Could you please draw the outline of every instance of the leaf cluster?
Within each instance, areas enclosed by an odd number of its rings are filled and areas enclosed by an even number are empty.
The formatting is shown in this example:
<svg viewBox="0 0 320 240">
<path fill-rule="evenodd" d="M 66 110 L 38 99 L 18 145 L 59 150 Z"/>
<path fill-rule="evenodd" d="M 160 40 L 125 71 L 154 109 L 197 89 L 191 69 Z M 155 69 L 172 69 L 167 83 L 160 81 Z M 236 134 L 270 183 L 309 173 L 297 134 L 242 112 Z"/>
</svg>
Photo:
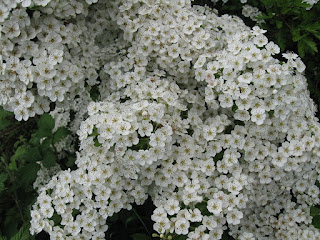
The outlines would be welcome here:
<svg viewBox="0 0 320 240">
<path fill-rule="evenodd" d="M 18 122 L 14 120 L 12 113 L 0 109 L 0 170 L 0 220 L 1 224 L 0 231 L 0 239 L 9 239 L 13 240 L 28 239 L 34 239 L 29 233 L 30 209 L 37 195 L 33 188 L 33 184 L 36 179 L 40 167 L 39 163 L 42 162 L 43 166 L 48 168 L 57 164 L 57 155 L 53 145 L 71 133 L 66 128 L 60 128 L 52 134 L 52 131 L 55 125 L 54 120 L 50 115 L 46 114 L 39 118 L 35 118 L 25 122 Z"/>
</svg>

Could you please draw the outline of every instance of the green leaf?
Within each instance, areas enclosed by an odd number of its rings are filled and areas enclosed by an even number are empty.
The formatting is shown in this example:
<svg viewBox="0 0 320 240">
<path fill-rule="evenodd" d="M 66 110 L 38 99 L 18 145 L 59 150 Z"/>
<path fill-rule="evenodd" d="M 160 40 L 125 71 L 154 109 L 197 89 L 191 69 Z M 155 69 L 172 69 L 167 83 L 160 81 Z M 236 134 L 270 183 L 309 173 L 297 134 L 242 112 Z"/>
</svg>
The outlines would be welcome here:
<svg viewBox="0 0 320 240">
<path fill-rule="evenodd" d="M 0 236 L 0 240 L 6 240 L 8 239 L 4 236 Z"/>
<path fill-rule="evenodd" d="M 41 146 L 42 151 L 45 151 L 51 146 L 52 142 L 52 137 L 48 137 L 42 141 Z"/>
<path fill-rule="evenodd" d="M 311 48 L 314 52 L 318 52 L 317 45 L 312 39 L 308 37 L 309 38 L 305 38 L 301 41 L 304 41 L 306 45 L 310 47 L 310 50 Z"/>
<path fill-rule="evenodd" d="M 276 40 L 276 44 L 282 49 L 280 50 L 284 50 L 286 47 L 287 39 L 287 35 L 284 33 L 286 32 L 280 31 L 276 33 L 275 36 Z"/>
<path fill-rule="evenodd" d="M 0 195 L 5 188 L 5 184 L 4 184 L 8 177 L 8 174 L 6 173 L 1 173 L 0 176 Z"/>
<path fill-rule="evenodd" d="M 18 174 L 19 178 L 19 182 L 21 186 L 26 186 L 33 183 L 36 180 L 37 174 L 40 168 L 40 165 L 34 162 L 35 163 L 28 163 L 24 165 L 24 166 L 20 168 Z"/>
<path fill-rule="evenodd" d="M 13 115 L 13 113 L 6 111 L 1 107 L 0 108 L 0 130 L 1 130 L 10 125 L 12 123 L 6 118 L 9 116 Z"/>
<path fill-rule="evenodd" d="M 313 205 L 310 209 L 310 216 L 314 217 L 315 216 L 320 214 L 320 208 L 318 208 L 314 206 Z"/>
<path fill-rule="evenodd" d="M 29 224 L 27 224 L 23 225 L 19 230 L 18 233 L 13 236 L 10 240 L 30 240 L 31 238 L 31 236 L 29 232 Z"/>
<path fill-rule="evenodd" d="M 54 211 L 52 218 L 51 216 L 50 220 L 53 220 L 55 225 L 59 225 L 61 223 L 62 217 L 55 212 Z"/>
<path fill-rule="evenodd" d="M 319 40 L 320 40 L 320 33 L 316 32 L 315 33 L 311 33 Z"/>
<path fill-rule="evenodd" d="M 301 1 L 302 0 L 299 0 L 295 2 L 295 5 L 298 7 L 300 7 L 304 9 L 305 11 L 305 8 L 308 8 L 312 6 L 312 5 L 309 4 Z"/>
<path fill-rule="evenodd" d="M 37 124 L 38 124 L 38 128 L 40 129 L 49 135 L 51 134 L 51 132 L 55 125 L 54 120 L 51 116 L 52 115 L 47 114 L 43 114 L 45 115 L 42 115 Z"/>
<path fill-rule="evenodd" d="M 95 138 L 94 141 L 94 145 L 95 147 L 99 147 L 102 146 L 101 142 L 100 144 L 97 138 Z"/>
<path fill-rule="evenodd" d="M 41 161 L 42 157 L 40 152 L 39 147 L 30 147 L 32 148 L 28 148 L 26 152 L 23 156 L 23 159 L 28 162 L 34 162 Z"/>
<path fill-rule="evenodd" d="M 66 163 L 65 163 L 67 167 L 71 168 L 72 167 L 75 165 L 75 160 L 76 160 L 75 156 L 74 156 L 70 154 L 68 157 L 68 159 Z"/>
<path fill-rule="evenodd" d="M 125 227 L 127 228 L 129 223 L 134 221 L 134 220 L 138 219 L 136 215 L 135 215 L 128 217 L 125 221 Z"/>
<path fill-rule="evenodd" d="M 303 58 L 305 55 L 305 46 L 303 42 L 301 41 L 299 41 L 297 47 L 298 45 L 298 52 L 299 56 Z"/>
<path fill-rule="evenodd" d="M 300 35 L 300 29 L 293 29 L 291 32 L 292 36 L 292 40 L 295 42 L 297 42 L 301 40 L 302 39 L 308 35 L 306 34 Z"/>
<path fill-rule="evenodd" d="M 13 156 L 11 156 L 10 161 L 16 163 L 16 161 L 20 159 L 27 153 L 27 149 L 25 145 L 21 145 L 23 146 L 19 146 L 16 150 Z"/>
<path fill-rule="evenodd" d="M 278 29 L 282 28 L 283 24 L 283 22 L 279 20 L 276 20 L 276 26 Z"/>
<path fill-rule="evenodd" d="M 320 229 L 320 215 L 315 215 L 317 216 L 314 216 L 312 220 L 312 224 L 315 228 Z"/>
<path fill-rule="evenodd" d="M 49 149 L 47 151 L 43 153 L 44 157 L 42 161 L 43 165 L 47 168 L 52 167 L 56 165 L 56 157 L 53 151 Z"/>
<path fill-rule="evenodd" d="M 31 7 L 29 7 L 27 8 L 34 11 L 39 9 L 43 6 L 39 5 L 35 5 Z"/>
<path fill-rule="evenodd" d="M 298 51 L 299 55 L 303 58 L 305 56 L 306 52 L 311 52 L 309 53 L 313 54 L 318 51 L 316 44 L 310 37 L 305 37 L 307 38 L 304 38 L 300 41 L 298 43 Z"/>
<path fill-rule="evenodd" d="M 320 23 L 316 22 L 317 23 L 313 23 L 306 25 L 302 26 L 302 30 L 303 29 L 309 32 L 313 33 L 317 33 L 320 29 Z"/>
<path fill-rule="evenodd" d="M 137 233 L 135 234 L 134 234 L 131 236 L 133 240 L 150 240 L 150 236 L 149 238 L 146 234 L 141 233 Z"/>
<path fill-rule="evenodd" d="M 64 127 L 60 127 L 60 129 L 59 127 L 55 133 L 54 132 L 53 139 L 53 143 L 57 143 L 58 142 L 62 139 L 69 135 L 71 133 L 68 129 Z"/>
<path fill-rule="evenodd" d="M 174 239 L 177 240 L 186 240 L 187 238 L 187 236 L 183 235 L 177 235 L 179 236 L 175 236 Z"/>
</svg>

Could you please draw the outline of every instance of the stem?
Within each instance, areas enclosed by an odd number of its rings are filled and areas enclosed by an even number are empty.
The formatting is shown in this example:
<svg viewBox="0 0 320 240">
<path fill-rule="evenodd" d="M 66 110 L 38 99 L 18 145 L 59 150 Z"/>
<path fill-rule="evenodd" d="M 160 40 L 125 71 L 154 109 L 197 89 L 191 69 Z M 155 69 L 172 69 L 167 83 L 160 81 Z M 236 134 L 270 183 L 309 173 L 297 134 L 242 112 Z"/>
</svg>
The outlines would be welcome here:
<svg viewBox="0 0 320 240">
<path fill-rule="evenodd" d="M 141 222 L 148 234 L 148 236 L 151 236 L 149 231 L 145 224 L 138 213 L 136 211 L 133 207 L 132 209 L 133 211 L 138 218 L 140 222 Z"/>
</svg>

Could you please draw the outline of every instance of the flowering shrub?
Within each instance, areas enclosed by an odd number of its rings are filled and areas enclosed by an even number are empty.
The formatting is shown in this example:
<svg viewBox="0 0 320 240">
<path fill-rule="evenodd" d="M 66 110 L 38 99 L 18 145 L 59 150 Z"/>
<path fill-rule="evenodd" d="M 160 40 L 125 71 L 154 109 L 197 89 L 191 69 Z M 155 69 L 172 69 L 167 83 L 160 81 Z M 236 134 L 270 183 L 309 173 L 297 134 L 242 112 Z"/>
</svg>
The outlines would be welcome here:
<svg viewBox="0 0 320 240">
<path fill-rule="evenodd" d="M 239 17 L 227 15 L 218 16 L 217 12 L 207 7 L 191 6 L 190 0 L 148 0 L 52 1 L 27 0 L 20 2 L 3 2 L 0 12 L 2 24 L 2 66 L 0 104 L 6 109 L 13 112 L 18 121 L 48 112 L 56 119 L 55 130 L 67 126 L 80 140 L 76 161 L 77 169 L 51 172 L 41 169 L 34 185 L 39 195 L 31 213 L 31 234 L 47 231 L 52 239 L 104 239 L 107 228 L 106 220 L 122 209 L 131 209 L 133 202 L 141 206 L 150 195 L 156 208 L 152 216 L 155 231 L 165 237 L 169 234 L 186 236 L 187 240 L 204 239 L 220 239 L 227 226 L 235 239 L 320 239 L 320 232 L 311 225 L 310 206 L 320 203 L 319 190 L 316 184 L 320 170 L 320 124 L 315 116 L 316 107 L 310 98 L 304 74 L 305 66 L 297 54 L 283 53 L 284 62 L 273 57 L 280 53 L 280 48 L 264 35 L 265 31 L 258 27 L 249 28 Z M 73 142 L 67 139 L 56 147 L 72 149 Z"/>
</svg>

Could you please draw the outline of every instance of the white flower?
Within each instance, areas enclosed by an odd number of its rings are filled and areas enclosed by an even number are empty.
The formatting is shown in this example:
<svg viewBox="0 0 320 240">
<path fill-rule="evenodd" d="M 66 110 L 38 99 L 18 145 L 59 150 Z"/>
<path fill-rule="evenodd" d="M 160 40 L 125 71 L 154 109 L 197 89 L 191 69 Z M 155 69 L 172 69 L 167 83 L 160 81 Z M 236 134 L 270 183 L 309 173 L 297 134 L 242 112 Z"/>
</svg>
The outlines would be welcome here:
<svg viewBox="0 0 320 240">
<path fill-rule="evenodd" d="M 243 213 L 240 211 L 235 209 L 233 210 L 232 210 L 228 212 L 226 217 L 228 224 L 236 225 L 240 223 L 240 221 L 243 217 Z"/>
<path fill-rule="evenodd" d="M 256 108 L 251 110 L 251 118 L 252 122 L 254 122 L 258 125 L 264 124 L 263 123 L 266 117 L 265 110 L 262 108 Z"/>
<path fill-rule="evenodd" d="M 179 209 L 180 211 L 179 201 L 175 199 L 168 199 L 165 206 L 164 207 L 167 212 L 169 215 L 173 215 L 177 213 L 178 213 Z"/>
<path fill-rule="evenodd" d="M 209 212 L 213 213 L 215 215 L 220 215 L 220 214 L 222 211 L 222 201 L 218 199 L 212 199 L 208 200 L 207 204 L 207 208 Z"/>
<path fill-rule="evenodd" d="M 182 218 L 178 219 L 175 223 L 175 232 L 179 235 L 187 235 L 188 233 L 188 232 L 190 225 L 189 221 L 184 218 Z"/>
</svg>

